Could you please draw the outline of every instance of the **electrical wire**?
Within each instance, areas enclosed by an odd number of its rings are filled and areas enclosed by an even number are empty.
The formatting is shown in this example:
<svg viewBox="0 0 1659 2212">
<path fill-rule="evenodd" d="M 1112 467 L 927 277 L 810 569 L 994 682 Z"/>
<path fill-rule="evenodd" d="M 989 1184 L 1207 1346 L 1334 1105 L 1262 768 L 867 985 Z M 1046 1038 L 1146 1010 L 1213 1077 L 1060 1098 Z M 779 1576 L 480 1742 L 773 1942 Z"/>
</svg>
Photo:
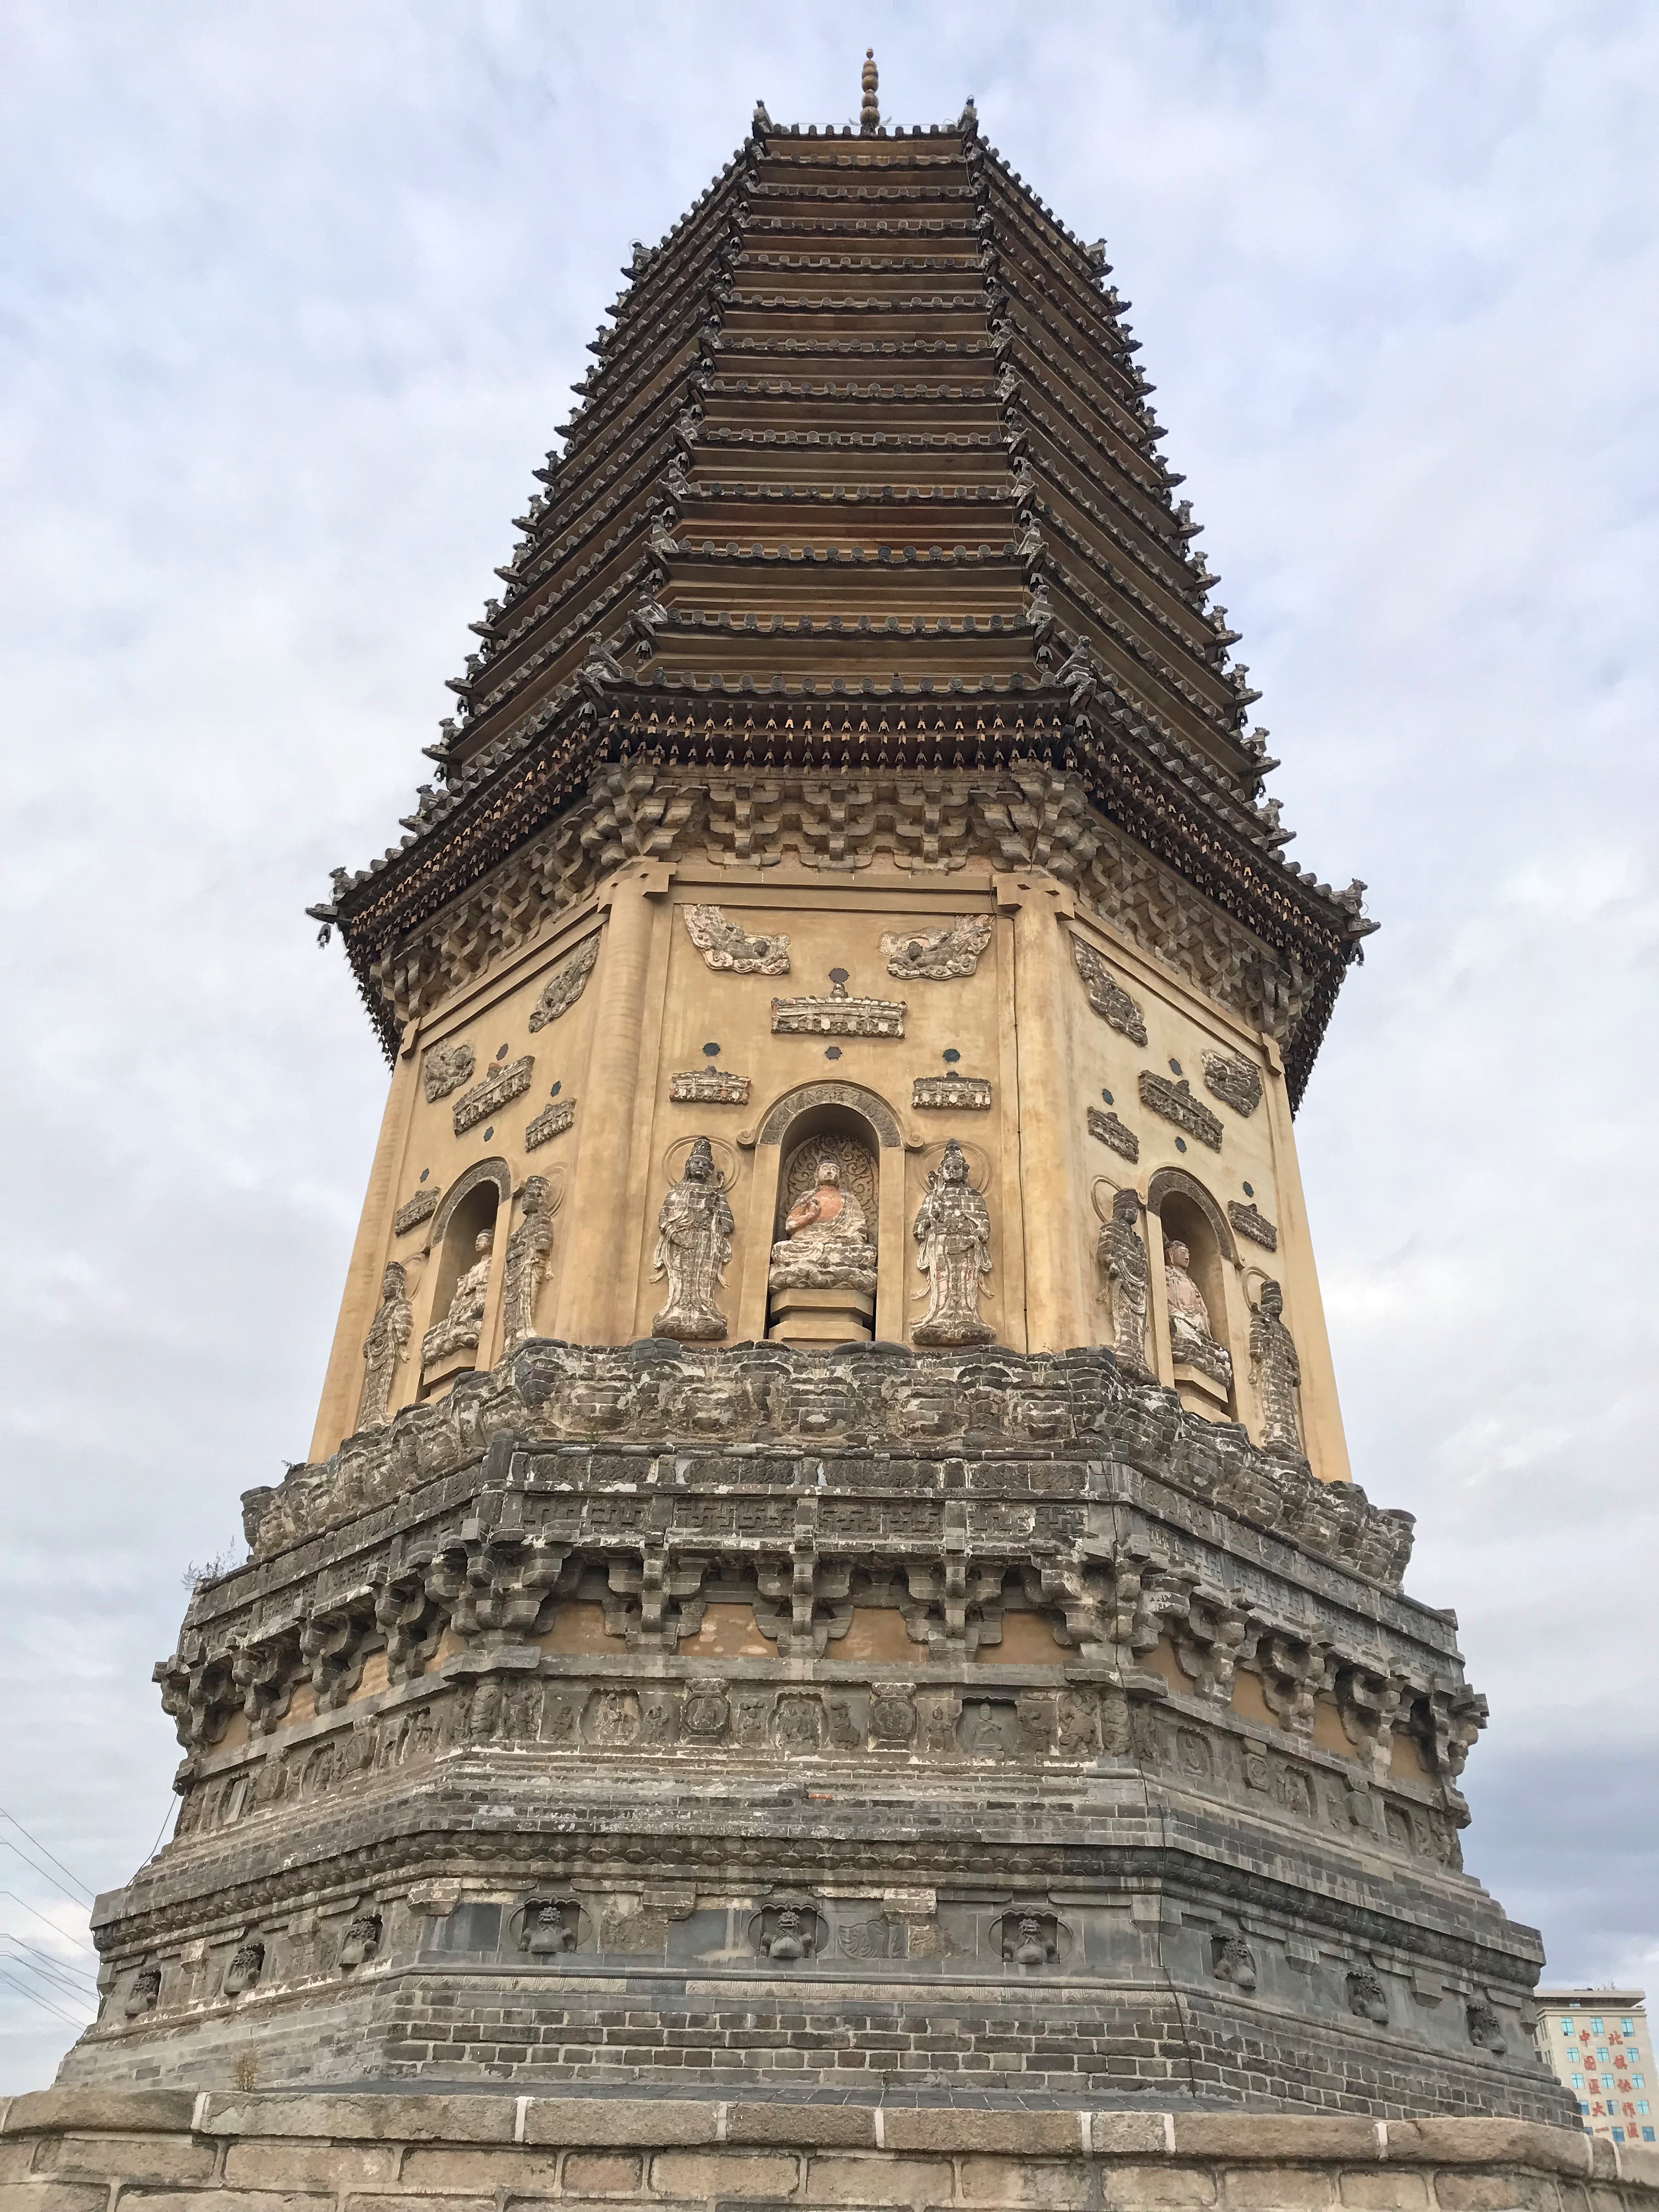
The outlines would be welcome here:
<svg viewBox="0 0 1659 2212">
<path fill-rule="evenodd" d="M 94 2007 L 94 2000 L 48 1976 L 41 1970 L 33 1966 L 26 1960 L 9 1957 L 4 1963 L 33 1977 L 34 1980 L 43 1985 L 52 1997 L 74 2005 Z"/>
<path fill-rule="evenodd" d="M 49 1951 L 40 1951 L 30 1942 L 24 1942 L 21 1936 L 13 1936 L 10 1929 L 0 1929 L 0 1940 L 18 1944 L 18 1948 L 53 1973 L 53 1978 L 69 1986 L 82 1982 L 90 1989 L 96 1989 L 91 1973 L 82 1973 L 79 1966 L 64 1966 L 61 1960 L 55 1960 Z"/>
<path fill-rule="evenodd" d="M 14 1816 L 4 1807 L 0 1807 L 0 1816 L 19 1830 L 30 1844 L 80 1888 L 86 1892 L 87 1900 L 90 1904 L 94 1893 L 82 1880 L 59 1860 Z"/>
<path fill-rule="evenodd" d="M 76 1895 L 47 1869 L 38 1865 L 9 1838 L 0 1836 L 0 1848 L 11 1851 L 25 1865 L 40 1879 L 57 1890 L 81 1910 L 88 1910 L 92 1899 Z"/>
<path fill-rule="evenodd" d="M 0 1972 L 0 1983 L 12 1989 L 17 1993 L 51 2013 L 79 2033 L 87 2026 L 86 2022 L 77 2020 L 23 1984 L 14 1981 L 4 1972 Z"/>
<path fill-rule="evenodd" d="M 0 1890 L 0 1897 L 19 1905 L 52 1932 L 88 1955 L 94 1955 L 89 1947 L 75 1938 L 70 1937 L 31 1904 L 9 1890 Z"/>
</svg>

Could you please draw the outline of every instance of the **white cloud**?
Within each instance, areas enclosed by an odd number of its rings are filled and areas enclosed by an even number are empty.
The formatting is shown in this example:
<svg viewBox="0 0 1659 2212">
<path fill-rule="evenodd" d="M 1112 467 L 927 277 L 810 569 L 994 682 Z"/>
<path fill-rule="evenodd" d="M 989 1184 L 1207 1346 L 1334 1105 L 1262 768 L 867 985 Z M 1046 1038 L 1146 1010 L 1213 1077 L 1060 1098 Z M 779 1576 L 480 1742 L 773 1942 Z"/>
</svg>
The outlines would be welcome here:
<svg viewBox="0 0 1659 2212">
<path fill-rule="evenodd" d="M 1456 1605 L 1493 1731 L 1471 1763 L 1471 1867 L 1545 1931 L 1558 1975 L 1638 1974 L 1655 1958 L 1654 1491 L 1655 687 L 1654 101 L 1659 23 L 1639 5 L 878 5 L 851 32 L 840 7 L 293 4 L 171 13 L 107 1 L 15 10 L 0 118 L 12 261 L 0 312 L 1 636 L 4 636 L 12 1190 L 6 1216 L 8 1804 L 98 1887 L 121 1881 L 151 1845 L 175 1753 L 147 1675 L 178 1624 L 180 1569 L 234 1536 L 238 1492 L 303 1451 L 380 1107 L 383 1071 L 337 957 L 317 954 L 301 911 L 337 860 L 359 862 L 393 837 L 476 612 L 633 236 L 659 236 L 733 149 L 758 93 L 779 116 L 851 118 L 864 40 L 875 40 L 888 109 L 906 122 L 951 116 L 972 90 L 990 136 L 1082 235 L 1103 231 L 1271 727 L 1297 855 L 1332 881 L 1364 875 L 1385 928 L 1346 991 L 1299 1128 L 1358 1474 L 1376 1498 L 1419 1512 L 1419 1594 Z M 15 2003 L 6 2086 L 45 2079 L 65 2032 Z"/>
</svg>

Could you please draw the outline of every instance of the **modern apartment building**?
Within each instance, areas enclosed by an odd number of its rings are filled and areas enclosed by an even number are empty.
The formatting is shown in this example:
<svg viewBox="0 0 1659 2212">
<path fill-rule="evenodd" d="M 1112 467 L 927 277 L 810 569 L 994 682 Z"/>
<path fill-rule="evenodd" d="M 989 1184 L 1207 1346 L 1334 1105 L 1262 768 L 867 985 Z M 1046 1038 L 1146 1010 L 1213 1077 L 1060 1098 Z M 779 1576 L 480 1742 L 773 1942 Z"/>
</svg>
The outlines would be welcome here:
<svg viewBox="0 0 1659 2212">
<path fill-rule="evenodd" d="M 1643 1990 L 1601 1988 L 1541 1990 L 1536 1993 L 1538 2045 L 1547 2063 L 1577 2099 L 1585 2130 L 1620 2142 L 1656 2142 L 1654 2056 Z"/>
</svg>

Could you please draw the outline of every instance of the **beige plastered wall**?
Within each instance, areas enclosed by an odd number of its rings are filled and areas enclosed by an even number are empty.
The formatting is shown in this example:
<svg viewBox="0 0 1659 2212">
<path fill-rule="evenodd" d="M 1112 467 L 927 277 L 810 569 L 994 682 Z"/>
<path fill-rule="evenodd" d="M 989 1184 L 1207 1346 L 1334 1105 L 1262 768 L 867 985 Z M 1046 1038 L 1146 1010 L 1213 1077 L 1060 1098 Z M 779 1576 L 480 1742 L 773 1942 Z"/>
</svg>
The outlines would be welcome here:
<svg viewBox="0 0 1659 2212">
<path fill-rule="evenodd" d="M 1096 1245 L 1115 1188 L 1128 1183 L 1143 1200 L 1160 1169 L 1178 1169 L 1204 1187 L 1221 1216 L 1249 1194 L 1279 1232 L 1276 1253 L 1234 1235 L 1222 1264 L 1224 1311 L 1212 1318 L 1235 1359 L 1237 1415 L 1260 1437 L 1248 1355 L 1250 1309 L 1266 1274 L 1279 1279 L 1302 1366 L 1305 1443 L 1316 1476 L 1345 1480 L 1350 1474 L 1282 1071 L 1275 1046 L 1103 922 L 1042 870 L 999 873 L 982 865 L 938 878 L 872 866 L 837 878 L 794 864 L 744 871 L 696 861 L 632 863 L 412 1029 L 398 1054 L 311 1449 L 325 1458 L 355 1426 L 362 1386 L 362 1348 L 388 1259 L 405 1262 L 415 1333 L 391 1395 L 393 1413 L 419 1394 L 421 1336 L 434 1318 L 434 1217 L 399 1237 L 392 1217 L 411 1198 L 489 1163 L 514 1195 L 498 1228 L 479 1366 L 501 1357 L 501 1288 L 507 1239 L 531 1174 L 552 1185 L 555 1240 L 534 1316 L 537 1333 L 574 1342 L 623 1342 L 648 1333 L 665 1292 L 653 1269 L 658 1211 L 695 1135 L 711 1139 L 737 1225 L 722 1297 L 729 1343 L 763 1336 L 780 1172 L 793 1140 L 768 1139 L 771 1110 L 809 1086 L 831 1085 L 878 1104 L 878 1279 L 876 1334 L 905 1342 L 927 1304 L 910 1226 L 947 1137 L 961 1141 L 991 1213 L 993 1261 L 981 1312 L 1013 1350 L 1054 1350 L 1111 1340 Z M 829 995 L 838 967 L 851 994 L 905 1001 L 903 1038 L 773 1036 L 773 998 Z M 532 1057 L 530 1087 L 486 1121 L 454 1134 L 454 1094 L 428 1102 L 421 1072 L 433 1046 L 471 1044 L 478 1082 L 495 1066 Z M 883 933 L 935 930 L 963 914 L 992 917 L 991 939 L 972 977 L 895 980 L 879 948 Z M 711 969 L 686 931 L 684 908 L 709 902 L 752 936 L 789 938 L 791 971 L 781 978 Z M 1210 1150 L 1139 1103 L 1141 1069 L 1173 1078 L 1174 1061 L 1224 1127 L 1220 1150 Z M 1148 1042 L 1138 1047 L 1093 1011 L 1072 954 L 1073 933 L 1094 949 L 1143 1011 Z M 599 957 L 581 997 L 534 1035 L 528 1023 L 552 967 L 598 933 Z M 1202 1079 L 1206 1048 L 1247 1059 L 1262 1077 L 1262 1103 L 1246 1117 L 1208 1093 Z M 914 1079 L 955 1073 L 989 1080 L 991 1110 L 916 1109 Z M 750 1082 L 743 1105 L 674 1103 L 671 1077 L 713 1064 Z M 1153 1352 L 1161 1380 L 1171 1381 L 1158 1215 L 1142 1218 L 1153 1263 Z M 1105 1095 L 1140 1144 L 1133 1166 L 1090 1133 L 1087 1115 Z M 524 1138 L 556 1085 L 576 1110 L 569 1130 L 532 1151 Z"/>
</svg>

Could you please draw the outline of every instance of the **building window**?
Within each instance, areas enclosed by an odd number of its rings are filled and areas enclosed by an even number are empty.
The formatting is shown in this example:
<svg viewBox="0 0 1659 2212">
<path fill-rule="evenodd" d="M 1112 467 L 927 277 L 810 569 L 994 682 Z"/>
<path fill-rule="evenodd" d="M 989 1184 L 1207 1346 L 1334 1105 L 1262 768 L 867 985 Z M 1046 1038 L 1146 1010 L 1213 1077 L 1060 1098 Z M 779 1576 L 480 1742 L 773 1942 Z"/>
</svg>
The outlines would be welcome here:
<svg viewBox="0 0 1659 2212">
<path fill-rule="evenodd" d="M 1641 2088 L 1645 2087 L 1645 2081 L 1644 2074 L 1638 2073 L 1632 2075 L 1632 2080 L 1633 2087 Z"/>
<path fill-rule="evenodd" d="M 1584 2085 L 1583 2075 L 1575 2071 L 1571 2076 L 1571 2085 L 1576 2089 L 1582 2089 Z"/>
<path fill-rule="evenodd" d="M 1573 2023 L 1571 2019 L 1564 2017 L 1560 2021 L 1561 2032 L 1565 2035 L 1571 2036 L 1574 2032 Z"/>
<path fill-rule="evenodd" d="M 1649 2101 L 1644 2099 L 1637 2100 L 1636 2107 L 1637 2112 L 1644 2117 L 1649 2113 L 1650 2108 Z"/>
<path fill-rule="evenodd" d="M 1656 2141 L 1656 2130 L 1651 2125 L 1643 2127 L 1641 2130 L 1642 2138 L 1644 2142 L 1652 2142 Z"/>
<path fill-rule="evenodd" d="M 1623 2017 L 1620 2025 L 1623 2033 L 1627 2036 L 1634 2033 L 1633 2022 L 1630 2017 Z"/>
<path fill-rule="evenodd" d="M 1598 2063 L 1604 2065 L 1609 2062 L 1609 2049 L 1605 2046 L 1599 2046 L 1596 2051 L 1596 2056 Z"/>
<path fill-rule="evenodd" d="M 1591 2019 L 1591 2027 L 1594 2034 L 1599 2037 L 1604 2033 L 1602 2018 L 1595 2016 Z"/>
<path fill-rule="evenodd" d="M 1580 2113 L 1588 2114 L 1589 2107 L 1588 2102 L 1581 2100 L 1579 2105 Z"/>
<path fill-rule="evenodd" d="M 1616 2142 L 1623 2142 L 1625 2139 L 1625 2130 L 1621 2126 L 1614 2125 L 1611 2131 L 1613 2138 Z"/>
</svg>

